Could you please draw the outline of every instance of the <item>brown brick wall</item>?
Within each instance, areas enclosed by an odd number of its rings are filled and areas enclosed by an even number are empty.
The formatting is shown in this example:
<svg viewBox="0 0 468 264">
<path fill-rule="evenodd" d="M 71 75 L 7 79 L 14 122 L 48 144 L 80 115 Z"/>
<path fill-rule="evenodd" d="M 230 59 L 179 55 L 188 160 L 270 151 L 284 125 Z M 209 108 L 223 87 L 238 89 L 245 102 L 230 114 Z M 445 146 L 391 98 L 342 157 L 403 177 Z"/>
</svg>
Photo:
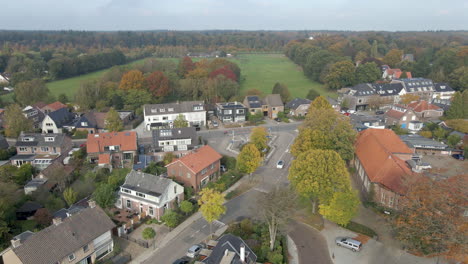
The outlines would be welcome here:
<svg viewBox="0 0 468 264">
<path fill-rule="evenodd" d="M 201 171 L 195 175 L 190 169 L 180 162 L 176 162 L 168 166 L 167 172 L 169 177 L 174 178 L 177 182 L 182 183 L 186 187 L 191 186 L 197 193 L 201 187 L 201 182 L 204 177 L 211 175 L 215 176 L 209 180 L 215 180 L 219 176 L 220 164 L 220 160 L 216 161 L 213 169 L 207 169 L 206 174 L 205 172 L 202 176 Z M 189 173 L 190 177 L 187 177 Z"/>
</svg>

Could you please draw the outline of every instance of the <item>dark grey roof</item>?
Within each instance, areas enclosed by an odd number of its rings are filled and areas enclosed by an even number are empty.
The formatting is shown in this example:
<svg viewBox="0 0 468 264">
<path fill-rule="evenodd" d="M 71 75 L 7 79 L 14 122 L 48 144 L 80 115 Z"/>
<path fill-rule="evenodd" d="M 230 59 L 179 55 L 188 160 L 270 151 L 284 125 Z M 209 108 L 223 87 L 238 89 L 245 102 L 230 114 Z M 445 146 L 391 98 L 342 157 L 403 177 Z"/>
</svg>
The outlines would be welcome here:
<svg viewBox="0 0 468 264">
<path fill-rule="evenodd" d="M 35 211 L 43 207 L 42 205 L 36 202 L 30 201 L 26 201 L 21 207 L 16 210 L 16 212 L 30 212 Z"/>
<path fill-rule="evenodd" d="M 10 160 L 33 160 L 33 158 L 37 155 L 33 154 L 20 154 L 16 155 L 10 158 Z"/>
<path fill-rule="evenodd" d="M 370 96 L 376 94 L 371 84 L 366 83 L 362 83 L 354 86 L 353 86 L 349 92 L 350 95 L 359 96 Z"/>
<path fill-rule="evenodd" d="M 261 99 L 257 96 L 247 96 L 248 107 L 251 108 L 260 108 L 262 107 L 262 103 Z"/>
<path fill-rule="evenodd" d="M 404 79 L 393 80 L 392 83 L 395 83 L 400 82 L 404 84 L 404 87 L 407 92 L 419 92 L 430 91 L 434 91 L 434 84 L 431 79 L 419 78 L 402 78 Z"/>
<path fill-rule="evenodd" d="M 435 83 L 434 87 L 436 92 L 454 92 L 453 88 L 451 87 L 446 83 Z"/>
<path fill-rule="evenodd" d="M 33 232 L 28 230 L 24 232 L 12 238 L 14 239 L 11 240 L 20 240 L 21 243 L 23 243 L 30 237 L 35 233 Z"/>
<path fill-rule="evenodd" d="M 162 140 L 183 139 L 192 139 L 192 144 L 196 143 L 197 136 L 195 127 L 187 127 L 183 128 L 161 129 L 153 130 L 152 132 L 153 144 L 154 147 L 159 147 L 158 141 Z"/>
<path fill-rule="evenodd" d="M 9 145 L 7 141 L 3 135 L 0 135 L 0 149 L 6 149 L 10 146 Z"/>
<path fill-rule="evenodd" d="M 265 103 L 270 106 L 273 107 L 284 106 L 284 105 L 281 98 L 279 94 L 270 94 L 265 97 Z"/>
<path fill-rule="evenodd" d="M 245 248 L 245 263 L 250 264 L 256 263 L 257 257 L 255 254 L 244 241 L 240 238 L 231 234 L 226 234 L 219 238 L 216 246 L 212 249 L 212 253 L 207 258 L 203 260 L 203 263 L 210 264 L 219 264 L 222 259 L 224 255 L 226 250 L 233 252 L 236 254 L 231 262 L 236 264 L 240 263 L 240 248 L 243 244 Z"/>
<path fill-rule="evenodd" d="M 60 128 L 73 122 L 75 115 L 68 110 L 68 108 L 62 108 L 48 114 L 49 117 L 53 120 L 57 127 L 58 128 Z"/>
<path fill-rule="evenodd" d="M 27 183 L 27 184 L 23 187 L 26 188 L 36 187 L 36 188 L 46 183 L 49 180 L 46 178 L 33 178 L 32 180 Z"/>
<path fill-rule="evenodd" d="M 183 101 L 185 102 L 181 102 L 162 104 L 147 104 L 143 106 L 144 108 L 144 112 L 146 116 L 155 115 L 160 115 L 173 113 L 177 113 L 198 112 L 205 111 L 204 106 L 204 102 L 202 101 Z M 194 106 L 201 106 L 203 110 L 195 110 Z M 173 109 L 172 112 L 168 110 Z"/>
<path fill-rule="evenodd" d="M 88 112 L 79 117 L 75 122 L 74 127 L 77 128 L 98 128 L 97 122 L 93 112 Z M 82 124 L 85 123 L 85 125 Z"/>
<path fill-rule="evenodd" d="M 305 104 L 310 105 L 311 101 L 312 100 L 301 98 L 296 98 L 286 104 L 285 107 L 289 109 L 297 109 L 300 105 L 304 105 Z"/>
<path fill-rule="evenodd" d="M 132 170 L 126 177 L 125 182 L 121 187 L 129 189 L 136 191 L 152 195 L 157 197 L 166 192 L 166 190 L 173 181 L 170 179 L 150 174 L 145 173 L 138 171 Z"/>
<path fill-rule="evenodd" d="M 394 96 L 399 94 L 403 88 L 403 84 L 401 83 L 375 83 L 371 86 L 377 91 L 375 92 L 381 96 Z"/>
<path fill-rule="evenodd" d="M 240 108 L 240 109 L 244 108 L 248 108 L 246 106 L 239 102 L 227 102 L 223 103 L 217 103 L 216 105 L 221 108 L 224 109 L 236 109 Z"/>
<path fill-rule="evenodd" d="M 102 209 L 97 207 L 84 209 L 74 215 L 64 219 L 63 222 L 57 225 L 52 225 L 32 235 L 21 245 L 13 249 L 23 264 L 51 264 L 56 263 L 67 257 L 71 253 L 75 252 L 101 235 L 115 227 L 115 225 Z"/>
<path fill-rule="evenodd" d="M 26 146 L 35 146 L 42 147 L 40 146 L 58 147 L 62 146 L 67 135 L 63 134 L 51 134 L 29 133 L 22 133 L 18 138 L 16 144 L 17 147 Z M 46 141 L 46 138 L 49 138 L 52 137 L 55 139 L 52 141 Z M 31 141 L 25 141 L 25 140 L 30 138 L 33 140 Z"/>
<path fill-rule="evenodd" d="M 415 134 L 412 134 L 408 135 L 402 135 L 400 136 L 401 140 L 407 144 L 410 148 L 414 148 L 433 149 L 447 149 L 448 147 L 447 145 L 438 141 L 432 139 L 426 138 L 420 135 Z"/>
<path fill-rule="evenodd" d="M 26 117 L 34 122 L 34 124 L 38 124 L 38 123 L 42 122 L 45 117 L 45 114 L 35 106 L 28 106 L 23 109 L 23 114 L 27 116 Z"/>
</svg>

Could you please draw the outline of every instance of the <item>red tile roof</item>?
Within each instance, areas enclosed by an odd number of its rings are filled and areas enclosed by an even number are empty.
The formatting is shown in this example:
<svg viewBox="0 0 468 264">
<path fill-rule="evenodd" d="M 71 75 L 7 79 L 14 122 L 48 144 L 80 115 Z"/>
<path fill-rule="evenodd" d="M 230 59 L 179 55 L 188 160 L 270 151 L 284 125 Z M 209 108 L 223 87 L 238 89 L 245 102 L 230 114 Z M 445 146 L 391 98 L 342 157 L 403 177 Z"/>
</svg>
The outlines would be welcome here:
<svg viewBox="0 0 468 264">
<path fill-rule="evenodd" d="M 385 114 L 388 117 L 394 118 L 398 120 L 402 118 L 401 117 L 406 113 L 404 112 L 403 112 L 393 109 L 388 110 Z"/>
<path fill-rule="evenodd" d="M 58 101 L 55 102 L 50 104 L 49 104 L 42 108 L 48 107 L 46 108 L 50 108 L 53 111 L 59 110 L 60 109 L 68 107 L 64 104 Z"/>
<path fill-rule="evenodd" d="M 165 166 L 167 167 L 175 163 L 180 162 L 196 174 L 204 169 L 213 163 L 221 159 L 223 157 L 211 147 L 207 145 L 195 150 L 189 154 L 182 157 Z"/>
<path fill-rule="evenodd" d="M 424 100 L 420 100 L 422 101 L 416 101 L 408 104 L 407 108 L 413 109 L 414 112 L 420 113 L 424 111 L 435 110 L 435 111 L 439 111 L 443 110 L 439 107 L 435 105 L 431 104 Z"/>
<path fill-rule="evenodd" d="M 415 175 L 407 165 L 405 161 L 395 155 L 396 154 L 412 154 L 413 152 L 392 130 L 384 129 L 367 129 L 359 133 L 355 146 L 356 150 L 356 155 L 364 168 L 371 182 L 378 183 L 392 191 L 404 195 L 405 189 L 402 183 L 403 176 Z"/>
<path fill-rule="evenodd" d="M 122 132 L 113 132 L 94 134 L 88 134 L 87 141 L 87 153 L 92 153 L 105 152 L 104 147 L 111 146 L 119 146 L 121 151 L 137 151 L 137 136 L 136 132 L 132 131 L 124 131 Z"/>
<path fill-rule="evenodd" d="M 110 154 L 104 153 L 106 154 L 99 154 L 98 159 L 98 164 L 110 164 Z"/>
</svg>

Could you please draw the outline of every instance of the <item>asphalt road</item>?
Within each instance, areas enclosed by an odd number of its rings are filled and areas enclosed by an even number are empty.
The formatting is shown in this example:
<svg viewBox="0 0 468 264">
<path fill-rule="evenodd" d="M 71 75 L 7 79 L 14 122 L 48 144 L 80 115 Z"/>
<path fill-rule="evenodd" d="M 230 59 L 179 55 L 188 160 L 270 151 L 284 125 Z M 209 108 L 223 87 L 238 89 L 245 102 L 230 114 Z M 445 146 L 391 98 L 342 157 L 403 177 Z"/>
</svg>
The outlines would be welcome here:
<svg viewBox="0 0 468 264">
<path fill-rule="evenodd" d="M 327 242 L 323 236 L 318 231 L 313 228 L 299 222 L 293 221 L 289 226 L 289 231 L 288 233 L 295 243 L 298 251 L 299 259 L 299 264 L 333 264 L 328 250 Z"/>
<path fill-rule="evenodd" d="M 241 220 L 245 218 L 258 218 L 256 205 L 256 201 L 263 192 L 268 192 L 277 185 L 288 185 L 287 174 L 288 169 L 291 163 L 292 157 L 288 151 L 296 135 L 295 127 L 291 126 L 286 130 L 282 130 L 272 133 L 277 136 L 273 144 L 275 150 L 264 166 L 260 167 L 254 174 L 257 184 L 251 189 L 245 193 L 229 201 L 225 204 L 227 208 L 226 214 L 222 216 L 220 222 L 213 224 L 213 232 L 224 224 Z M 210 234 L 210 226 L 204 219 L 200 218 L 191 224 L 172 240 L 163 247 L 158 249 L 148 258 L 143 263 L 148 264 L 153 263 L 170 264 L 175 260 L 185 255 L 187 250 L 190 246 L 199 242 L 207 238 Z M 319 260 L 329 256 L 326 244 L 319 233 L 314 233 L 309 230 L 302 232 L 300 230 L 294 233 L 293 241 L 297 240 L 307 248 L 302 247 L 298 247 L 300 259 L 306 259 L 311 256 L 311 253 L 325 256 L 318 256 Z M 313 242 L 309 243 L 304 242 L 315 236 L 320 236 L 315 241 L 321 243 L 319 252 L 308 249 L 315 246 Z M 283 169 L 276 168 L 276 164 L 279 159 L 285 161 L 285 165 Z M 222 131 L 218 140 L 225 141 L 226 137 Z M 216 140 L 215 137 L 208 138 L 209 141 Z M 312 263 L 306 261 L 299 263 Z M 303 251 L 306 255 L 302 257 Z"/>
</svg>

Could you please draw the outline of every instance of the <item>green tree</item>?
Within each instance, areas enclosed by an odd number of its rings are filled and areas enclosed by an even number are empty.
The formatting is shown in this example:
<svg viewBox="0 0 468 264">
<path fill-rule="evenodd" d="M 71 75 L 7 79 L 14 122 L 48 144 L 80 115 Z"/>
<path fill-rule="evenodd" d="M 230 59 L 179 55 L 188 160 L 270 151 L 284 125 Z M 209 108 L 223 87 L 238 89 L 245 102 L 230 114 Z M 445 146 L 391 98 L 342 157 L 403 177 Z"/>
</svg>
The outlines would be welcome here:
<svg viewBox="0 0 468 264">
<path fill-rule="evenodd" d="M 200 206 L 200 211 L 206 221 L 210 223 L 210 233 L 212 233 L 212 222 L 219 219 L 226 211 L 226 207 L 223 205 L 224 201 L 224 195 L 220 192 L 210 188 L 205 188 L 199 193 L 200 197 L 198 203 Z"/>
<path fill-rule="evenodd" d="M 372 58 L 376 58 L 379 57 L 378 50 L 378 44 L 377 40 L 374 40 L 371 47 L 370 55 Z"/>
<path fill-rule="evenodd" d="M 354 64 L 350 61 L 340 61 L 333 64 L 330 69 L 329 73 L 325 76 L 325 84 L 331 89 L 339 89 L 346 86 L 354 85 L 356 81 L 355 78 L 355 68 Z"/>
<path fill-rule="evenodd" d="M 267 137 L 268 135 L 267 131 L 265 127 L 256 127 L 252 129 L 252 132 L 250 136 L 250 143 L 254 144 L 255 146 L 261 154 L 264 154 L 264 149 L 265 151 L 268 147 L 267 143 L 268 139 Z"/>
<path fill-rule="evenodd" d="M 183 114 L 179 114 L 176 118 L 173 123 L 174 128 L 181 128 L 188 127 L 188 122 L 185 118 Z"/>
<path fill-rule="evenodd" d="M 180 209 L 183 213 L 187 215 L 187 214 L 191 213 L 194 209 L 194 207 L 192 203 L 186 200 L 185 200 L 180 203 Z"/>
<path fill-rule="evenodd" d="M 453 135 L 449 135 L 447 138 L 447 144 L 452 148 L 453 148 L 460 143 L 461 139 L 462 138 L 458 135 L 454 134 Z"/>
<path fill-rule="evenodd" d="M 174 228 L 178 225 L 180 221 L 180 217 L 178 213 L 170 209 L 168 209 L 161 218 L 161 219 L 166 225 L 167 226 L 172 229 L 173 228 Z"/>
<path fill-rule="evenodd" d="M 448 119 L 464 119 L 468 118 L 468 90 L 465 90 L 463 93 L 459 92 L 457 92 L 453 95 L 451 104 L 450 108 L 446 111 L 446 115 Z"/>
<path fill-rule="evenodd" d="M 35 171 L 34 167 L 31 164 L 27 163 L 22 165 L 21 166 L 21 167 L 17 169 L 17 170 L 14 177 L 14 182 L 19 185 L 23 185 L 27 183 L 32 177 Z"/>
<path fill-rule="evenodd" d="M 446 131 L 441 127 L 436 127 L 438 128 L 433 131 L 432 132 L 434 138 L 439 141 L 445 138 L 447 133 L 447 131 Z"/>
<path fill-rule="evenodd" d="M 290 99 L 291 95 L 289 91 L 287 86 L 285 84 L 277 82 L 274 86 L 272 90 L 272 94 L 280 94 L 280 96 L 283 102 L 288 102 Z"/>
<path fill-rule="evenodd" d="M 356 75 L 357 83 L 372 83 L 380 79 L 382 75 L 381 72 L 380 68 L 378 66 L 375 62 L 370 62 L 368 63 L 362 64 L 357 67 L 356 71 Z"/>
<path fill-rule="evenodd" d="M 383 62 L 391 67 L 395 67 L 401 62 L 403 54 L 403 51 L 401 50 L 396 49 L 392 49 L 384 56 L 383 61 Z"/>
<path fill-rule="evenodd" d="M 330 150 L 325 150 L 313 149 L 300 154 L 292 163 L 289 172 L 288 178 L 298 194 L 312 199 L 313 203 L 313 211 L 315 214 L 317 202 L 324 205 L 329 205 L 335 192 L 345 191 L 350 188 L 350 182 L 345 164 L 337 152 Z"/>
<path fill-rule="evenodd" d="M 359 204 L 359 199 L 356 192 L 353 190 L 349 189 L 341 192 L 335 192 L 331 201 L 329 205 L 323 204 L 319 206 L 319 213 L 329 220 L 338 224 L 342 226 L 346 226 L 350 221 L 357 213 Z"/>
<path fill-rule="evenodd" d="M 147 227 L 143 230 L 142 235 L 143 239 L 147 240 L 151 240 L 155 238 L 156 234 L 155 230 L 154 229 L 150 227 Z"/>
<path fill-rule="evenodd" d="M 310 100 L 314 100 L 316 98 L 320 96 L 319 92 L 315 91 L 317 90 L 312 89 L 311 88 L 306 96 L 306 98 Z"/>
<path fill-rule="evenodd" d="M 237 158 L 237 163 L 236 165 L 238 170 L 243 173 L 247 173 L 251 176 L 254 171 L 260 166 L 260 162 L 262 161 L 261 155 L 257 148 L 254 144 L 249 143 L 243 147 L 240 153 Z"/>
<path fill-rule="evenodd" d="M 49 95 L 49 91 L 45 84 L 45 82 L 40 79 L 34 79 L 30 81 L 25 81 L 18 84 L 15 88 L 15 100 L 21 105 L 25 106 L 41 101 L 46 101 Z"/>
<path fill-rule="evenodd" d="M 69 100 L 66 94 L 62 93 L 58 96 L 58 101 L 59 101 L 65 104 L 69 102 Z"/>
<path fill-rule="evenodd" d="M 105 208 L 111 208 L 114 204 L 116 200 L 116 198 L 113 186 L 109 184 L 103 183 L 98 185 L 96 189 L 93 193 L 92 196 L 93 198 L 100 207 Z"/>
<path fill-rule="evenodd" d="M 67 187 L 63 193 L 64 200 L 65 200 L 68 206 L 70 206 L 74 204 L 76 202 L 77 198 L 77 192 L 74 191 L 73 188 L 69 187 L 68 189 Z"/>
<path fill-rule="evenodd" d="M 168 152 L 164 155 L 163 160 L 164 165 L 166 165 L 170 163 L 176 159 L 176 157 L 172 152 Z"/>
<path fill-rule="evenodd" d="M 118 112 L 113 108 L 112 107 L 106 115 L 105 124 L 106 131 L 107 130 L 110 132 L 118 132 L 123 130 L 123 123 L 120 117 Z"/>
<path fill-rule="evenodd" d="M 464 66 L 459 68 L 458 68 L 452 72 L 449 76 L 449 82 L 452 87 L 456 90 L 461 91 L 463 91 L 468 88 L 468 66 Z"/>
<path fill-rule="evenodd" d="M 4 116 L 5 120 L 5 126 L 6 128 L 5 133 L 7 137 L 15 137 L 15 138 L 19 136 L 21 132 L 33 132 L 33 126 L 32 121 L 26 118 L 23 114 L 22 110 L 19 105 L 13 104 L 6 107 Z"/>
</svg>

